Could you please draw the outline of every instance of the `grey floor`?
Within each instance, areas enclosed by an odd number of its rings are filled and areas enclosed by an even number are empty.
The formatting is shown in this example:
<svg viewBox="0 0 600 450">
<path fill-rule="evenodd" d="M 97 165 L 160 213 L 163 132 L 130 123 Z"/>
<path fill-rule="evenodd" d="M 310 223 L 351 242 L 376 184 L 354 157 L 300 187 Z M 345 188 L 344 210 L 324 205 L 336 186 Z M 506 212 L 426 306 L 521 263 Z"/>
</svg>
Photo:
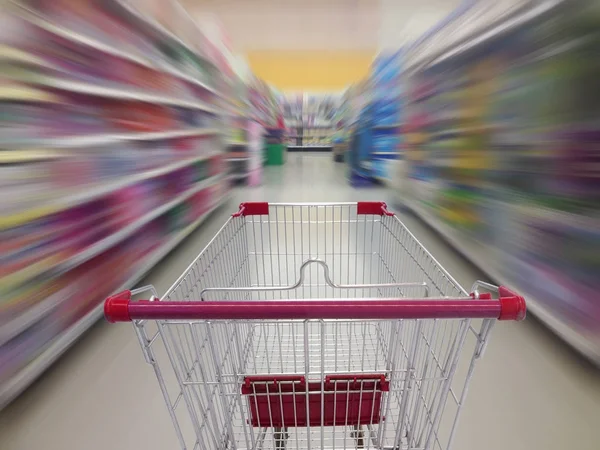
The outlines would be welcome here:
<svg viewBox="0 0 600 450">
<path fill-rule="evenodd" d="M 144 361 L 132 328 L 127 325 L 110 325 L 101 320 L 50 370 L 18 399 L 0 413 L 0 450 L 27 450 L 41 448 L 47 450 L 176 449 L 177 442 L 153 373 Z M 521 323 L 501 323 L 496 326 L 485 356 L 478 364 L 454 445 L 455 449 L 561 449 L 600 450 L 600 372 L 578 357 L 535 320 L 530 318 Z M 237 189 L 232 200 L 158 265 L 142 283 L 153 283 L 162 293 L 214 234 L 241 200 L 294 201 L 329 201 L 386 200 L 391 203 L 392 193 L 384 188 L 352 189 L 345 180 L 345 165 L 332 163 L 331 155 L 292 155 L 284 167 L 267 168 L 263 187 Z M 404 222 L 455 277 L 465 286 L 484 277 L 414 217 L 400 213 Z"/>
</svg>

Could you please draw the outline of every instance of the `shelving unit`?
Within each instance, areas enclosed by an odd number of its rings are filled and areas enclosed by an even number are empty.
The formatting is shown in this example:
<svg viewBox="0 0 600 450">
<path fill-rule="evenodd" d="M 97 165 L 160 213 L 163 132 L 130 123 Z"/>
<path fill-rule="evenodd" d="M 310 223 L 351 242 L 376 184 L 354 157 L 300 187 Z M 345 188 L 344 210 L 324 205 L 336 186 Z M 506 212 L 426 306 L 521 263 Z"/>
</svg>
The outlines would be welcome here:
<svg viewBox="0 0 600 450">
<path fill-rule="evenodd" d="M 0 47 L 0 61 L 7 84 L 0 91 L 4 114 L 0 137 L 0 183 L 4 189 L 0 227 L 1 256 L 0 293 L 2 297 L 0 339 L 0 409 L 22 391 L 66 350 L 102 313 L 102 301 L 108 294 L 130 287 L 227 200 L 229 191 L 222 112 L 228 113 L 231 103 L 216 49 L 184 14 L 172 13 L 172 24 L 162 24 L 119 0 L 81 3 L 74 11 L 55 10 L 52 3 L 31 0 L 12 4 L 10 20 L 22 29 L 27 42 L 16 42 Z"/>
<path fill-rule="evenodd" d="M 276 126 L 279 115 L 279 105 L 276 98 L 276 93 L 266 84 L 250 74 L 250 79 L 246 81 L 239 79 L 235 82 L 236 97 L 244 104 L 240 108 L 242 112 L 228 115 L 226 119 L 228 132 L 225 144 L 227 149 L 226 159 L 229 165 L 230 181 L 235 184 L 257 185 L 262 177 L 262 167 L 266 162 L 263 145 L 265 130 Z M 257 129 L 262 130 L 260 136 L 256 135 Z"/>
<path fill-rule="evenodd" d="M 230 118 L 234 134 L 230 139 L 226 140 L 225 145 L 226 150 L 225 159 L 227 163 L 230 176 L 229 179 L 234 184 L 250 184 L 250 178 L 253 172 L 259 170 L 262 165 L 262 151 L 258 156 L 254 153 L 249 130 L 255 122 L 251 119 L 239 117 Z M 257 163 L 253 160 L 258 157 L 261 160 Z"/>
<path fill-rule="evenodd" d="M 284 112 L 288 134 L 286 138 L 288 151 L 331 151 L 333 147 L 333 136 L 335 129 L 335 125 L 332 121 L 338 101 L 337 97 L 304 93 L 289 96 L 284 106 Z"/>
<path fill-rule="evenodd" d="M 426 208 L 410 200 L 403 200 L 402 204 L 407 207 L 417 216 L 439 234 L 457 251 L 473 264 L 483 270 L 490 278 L 500 285 L 509 286 L 519 286 L 520 292 L 527 300 L 528 311 L 540 319 L 551 329 L 592 361 L 600 362 L 600 340 L 596 334 L 581 330 L 576 322 L 565 322 L 564 318 L 547 308 L 531 286 L 524 285 L 506 274 L 505 266 L 507 262 L 506 258 L 499 257 L 497 249 L 480 241 L 475 240 L 467 234 L 458 231 L 443 222 Z"/>
<path fill-rule="evenodd" d="M 77 321 L 57 335 L 35 360 L 35 362 L 26 366 L 20 371 L 18 376 L 12 377 L 2 383 L 0 387 L 0 408 L 5 405 L 37 379 L 43 372 L 47 368 L 55 361 L 92 325 L 103 316 L 103 301 Z M 103 298 L 112 293 L 127 289 L 139 282 L 147 273 L 211 215 L 215 210 L 228 201 L 229 193 L 217 199 L 214 205 L 204 214 L 159 247 L 142 261 L 131 276 L 118 286 L 112 287 L 101 294 Z M 51 304 L 45 305 L 45 309 L 37 310 L 30 313 L 29 317 L 25 318 L 21 325 L 28 326 L 34 323 L 41 316 L 47 314 L 50 310 L 59 306 L 62 299 L 56 295 Z M 13 329 L 9 328 L 9 333 Z"/>
<path fill-rule="evenodd" d="M 566 341 L 596 364 L 600 364 L 600 303 L 598 297 L 597 261 L 593 248 L 600 238 L 598 223 L 600 199 L 595 181 L 599 178 L 597 149 L 600 133 L 597 121 L 600 103 L 591 93 L 598 91 L 595 59 L 588 57 L 600 50 L 599 11 L 589 2 L 546 1 L 527 5 L 516 12 L 484 26 L 460 43 L 429 54 L 426 58 L 416 56 L 408 65 L 410 76 L 405 102 L 406 176 L 397 191 L 398 201 L 412 210 L 495 281 L 512 287 L 526 296 L 531 311 Z"/>
<path fill-rule="evenodd" d="M 402 108 L 400 100 L 401 86 L 400 78 L 401 70 L 401 59 L 402 51 L 389 54 L 380 54 L 373 62 L 370 74 L 360 87 L 353 90 L 350 95 L 358 98 L 353 103 L 358 106 L 357 117 L 352 124 L 352 137 L 349 149 L 350 173 L 349 182 L 356 186 L 365 186 L 373 184 L 388 183 L 394 170 L 393 163 L 401 159 Z"/>
</svg>

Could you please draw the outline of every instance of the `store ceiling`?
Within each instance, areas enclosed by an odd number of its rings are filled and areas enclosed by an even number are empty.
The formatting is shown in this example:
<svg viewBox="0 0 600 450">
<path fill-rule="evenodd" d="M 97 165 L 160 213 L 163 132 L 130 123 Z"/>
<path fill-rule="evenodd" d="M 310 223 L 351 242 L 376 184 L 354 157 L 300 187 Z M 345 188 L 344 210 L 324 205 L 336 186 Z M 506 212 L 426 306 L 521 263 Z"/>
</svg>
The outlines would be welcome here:
<svg viewBox="0 0 600 450">
<path fill-rule="evenodd" d="M 243 52 L 253 50 L 377 50 L 381 12 L 381 0 L 187 0 L 189 9 L 195 16 L 216 16 L 231 39 L 233 47 Z"/>
<path fill-rule="evenodd" d="M 262 50 L 294 50 L 375 51 L 383 49 L 397 49 L 407 43 L 413 42 L 458 8 L 470 4 L 476 4 L 477 13 L 465 23 L 458 24 L 459 32 L 469 29 L 476 23 L 500 16 L 516 4 L 523 3 L 528 0 L 446 0 L 234 0 L 181 0 L 194 16 L 216 19 L 225 31 L 233 47 L 241 52 Z M 489 17 L 483 20 L 484 15 Z"/>
</svg>

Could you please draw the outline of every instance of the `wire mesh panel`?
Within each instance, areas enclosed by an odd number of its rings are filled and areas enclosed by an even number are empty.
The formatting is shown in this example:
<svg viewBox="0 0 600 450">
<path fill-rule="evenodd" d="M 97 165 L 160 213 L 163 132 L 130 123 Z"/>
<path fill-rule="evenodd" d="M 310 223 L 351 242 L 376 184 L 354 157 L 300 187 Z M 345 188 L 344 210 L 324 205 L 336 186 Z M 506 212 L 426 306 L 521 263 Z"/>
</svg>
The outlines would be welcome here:
<svg viewBox="0 0 600 450">
<path fill-rule="evenodd" d="M 251 302 L 267 311 L 262 320 L 245 318 L 209 320 L 151 316 L 159 321 L 134 320 L 148 362 L 154 367 L 182 448 L 231 449 L 337 449 L 341 448 L 408 449 L 449 448 L 473 365 L 482 352 L 494 319 L 473 322 L 468 318 L 374 320 L 305 318 L 269 319 L 269 305 L 278 310 L 299 300 L 318 299 L 342 309 L 346 301 L 363 298 L 362 309 L 393 299 L 409 298 L 413 302 L 431 297 L 443 302 L 473 300 L 382 203 L 322 204 L 243 204 L 160 301 L 161 305 L 207 302 L 207 306 L 223 304 L 232 311 Z M 461 382 L 457 387 L 453 382 L 465 342 L 470 346 Z M 452 412 L 443 420 L 445 408 Z"/>
<path fill-rule="evenodd" d="M 213 300 L 299 298 L 413 297 L 466 295 L 465 291 L 456 283 L 395 216 L 367 214 L 358 214 L 356 203 L 324 205 L 271 205 L 268 214 L 233 217 L 196 263 L 195 272 L 188 275 L 189 281 L 177 286 L 172 294 L 176 299 L 198 298 L 200 293 L 205 300 Z M 223 288 L 245 288 L 250 286 L 255 289 L 228 290 Z M 390 286 L 401 283 L 414 283 L 414 285 Z"/>
</svg>

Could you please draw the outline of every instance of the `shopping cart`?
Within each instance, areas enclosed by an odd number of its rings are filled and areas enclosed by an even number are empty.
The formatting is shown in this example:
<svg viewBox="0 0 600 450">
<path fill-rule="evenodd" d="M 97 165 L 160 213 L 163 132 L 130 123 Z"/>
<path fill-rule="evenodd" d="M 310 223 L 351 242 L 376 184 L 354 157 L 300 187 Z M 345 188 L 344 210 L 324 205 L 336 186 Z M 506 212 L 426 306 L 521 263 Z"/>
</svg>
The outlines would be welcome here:
<svg viewBox="0 0 600 450">
<path fill-rule="evenodd" d="M 109 321 L 133 321 L 147 361 L 154 369 L 182 448 L 191 449 L 441 449 L 450 447 L 475 362 L 482 354 L 495 320 L 522 320 L 526 311 L 524 299 L 505 288 L 477 282 L 469 295 L 382 202 L 307 204 L 273 204 L 244 202 L 161 299 L 152 287 L 120 293 L 106 300 L 104 313 Z M 134 301 L 132 296 L 151 289 L 151 299 Z"/>
</svg>

